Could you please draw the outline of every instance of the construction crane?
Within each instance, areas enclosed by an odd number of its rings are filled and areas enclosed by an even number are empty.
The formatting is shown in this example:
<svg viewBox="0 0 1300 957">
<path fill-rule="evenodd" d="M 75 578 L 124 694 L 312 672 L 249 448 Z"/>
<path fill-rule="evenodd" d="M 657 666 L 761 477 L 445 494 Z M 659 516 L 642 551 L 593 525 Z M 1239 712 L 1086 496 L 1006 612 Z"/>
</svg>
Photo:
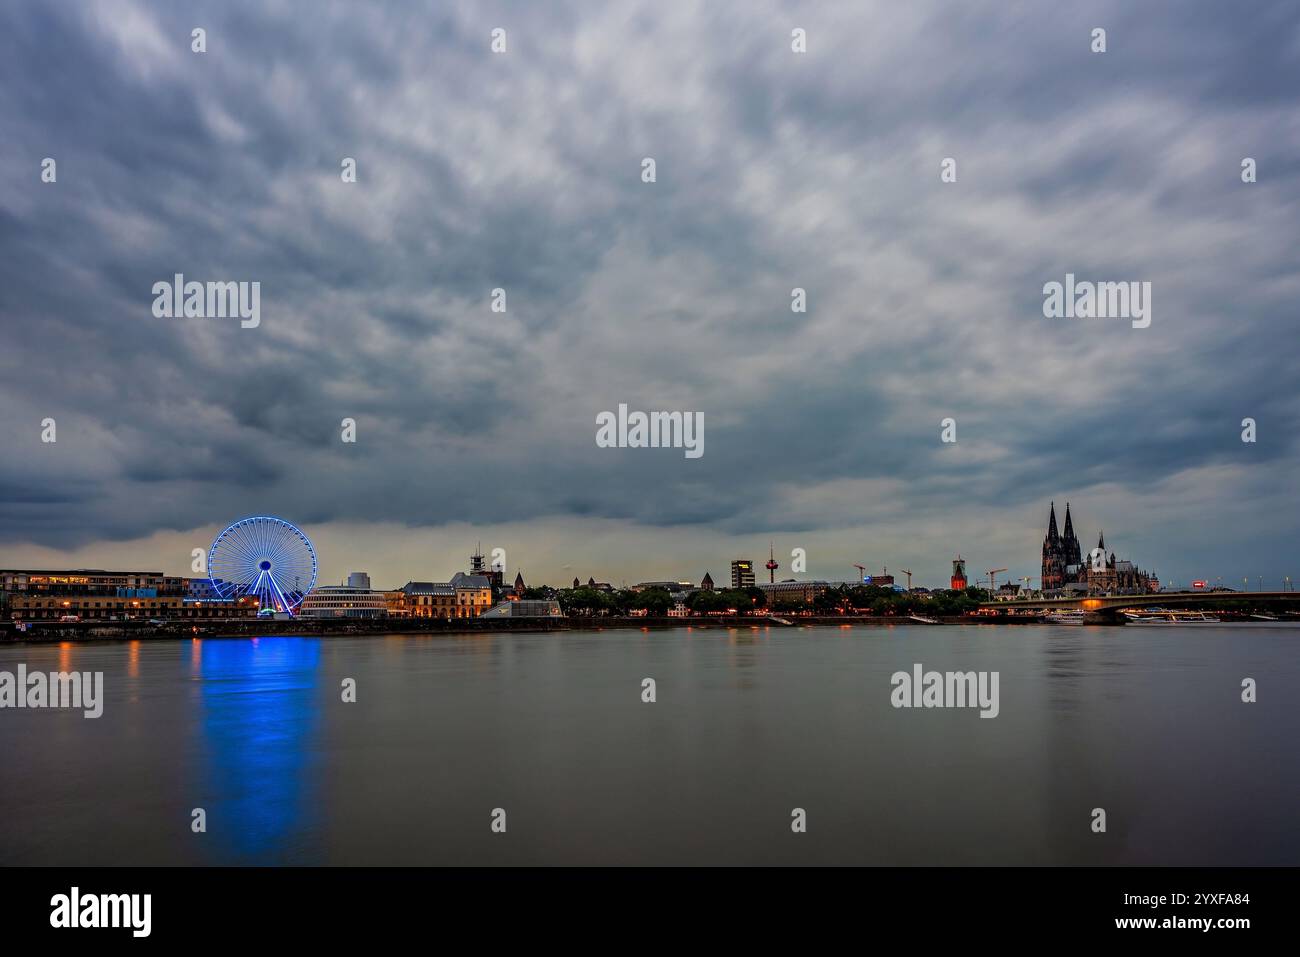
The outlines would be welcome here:
<svg viewBox="0 0 1300 957">
<path fill-rule="evenodd" d="M 855 563 L 851 566 L 858 570 L 858 579 L 857 577 L 858 584 L 862 584 L 865 580 L 865 572 L 866 566 Z"/>
<path fill-rule="evenodd" d="M 995 575 L 1008 570 L 1007 568 L 997 568 L 985 572 L 989 576 L 990 586 L 990 596 L 991 598 L 996 588 Z"/>
<path fill-rule="evenodd" d="M 910 594 L 912 587 L 911 581 L 912 579 L 912 571 L 907 569 L 900 569 L 907 577 L 907 590 Z"/>
</svg>

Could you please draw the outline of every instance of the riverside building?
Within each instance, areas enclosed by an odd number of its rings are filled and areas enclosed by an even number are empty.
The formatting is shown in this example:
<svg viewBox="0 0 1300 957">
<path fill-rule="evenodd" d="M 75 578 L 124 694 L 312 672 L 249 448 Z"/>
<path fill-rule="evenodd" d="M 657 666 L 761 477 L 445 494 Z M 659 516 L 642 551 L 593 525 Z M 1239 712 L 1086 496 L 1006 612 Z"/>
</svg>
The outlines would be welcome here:
<svg viewBox="0 0 1300 957">
<path fill-rule="evenodd" d="M 558 601 L 544 600 L 521 599 L 502 602 L 482 614 L 480 617 L 487 619 L 510 618 L 514 619 L 527 618 L 565 618 Z"/>
<path fill-rule="evenodd" d="M 385 592 L 348 585 L 335 586 L 318 586 L 303 599 L 298 610 L 298 616 L 304 618 L 375 618 L 386 617 L 388 613 L 388 604 Z"/>
<path fill-rule="evenodd" d="M 60 620 L 205 619 L 254 617 L 257 612 L 256 603 L 243 600 L 221 600 L 192 585 L 198 580 L 167 576 L 160 572 L 118 571 L 97 569 L 47 570 L 11 570 L 0 570 L 0 613 L 5 619 L 25 621 Z"/>
<path fill-rule="evenodd" d="M 166 576 L 161 572 L 115 571 L 96 569 L 75 569 L 71 570 L 0 570 L 0 592 L 68 596 L 95 595 L 125 597 L 146 597 L 185 596 L 188 579 Z"/>
<path fill-rule="evenodd" d="M 492 579 L 483 575 L 468 575 L 459 571 L 448 583 L 427 582 L 409 582 L 400 589 L 405 594 L 405 605 L 407 616 L 417 618 L 464 618 L 477 617 L 492 606 Z"/>
<path fill-rule="evenodd" d="M 789 580 L 780 582 L 759 584 L 757 587 L 761 589 L 766 597 L 768 607 L 772 607 L 785 603 L 812 603 L 817 597 L 833 587 L 832 583 L 825 581 L 800 581 Z"/>
</svg>

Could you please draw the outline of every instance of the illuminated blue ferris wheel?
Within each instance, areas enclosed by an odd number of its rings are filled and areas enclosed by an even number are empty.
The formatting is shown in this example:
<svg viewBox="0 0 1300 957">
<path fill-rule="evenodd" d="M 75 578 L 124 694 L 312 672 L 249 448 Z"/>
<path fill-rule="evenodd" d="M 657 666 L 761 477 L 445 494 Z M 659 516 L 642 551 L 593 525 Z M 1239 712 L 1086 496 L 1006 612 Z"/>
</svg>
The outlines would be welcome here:
<svg viewBox="0 0 1300 957">
<path fill-rule="evenodd" d="M 317 572 L 317 560 L 313 546 L 303 532 L 289 522 L 271 516 L 254 516 L 233 523 L 214 539 L 208 558 L 208 572 L 215 592 L 223 599 L 231 600 L 249 596 L 257 597 L 261 612 L 295 613 L 303 598 L 314 588 Z"/>
</svg>

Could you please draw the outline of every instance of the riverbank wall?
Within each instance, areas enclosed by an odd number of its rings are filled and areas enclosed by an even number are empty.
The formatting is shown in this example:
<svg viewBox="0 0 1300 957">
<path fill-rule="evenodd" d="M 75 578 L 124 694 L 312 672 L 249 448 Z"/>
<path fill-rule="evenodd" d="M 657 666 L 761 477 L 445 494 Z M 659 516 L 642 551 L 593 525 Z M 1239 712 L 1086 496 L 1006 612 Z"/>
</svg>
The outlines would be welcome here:
<svg viewBox="0 0 1300 957">
<path fill-rule="evenodd" d="M 670 617 L 630 617 L 449 619 L 332 619 L 175 621 L 158 624 L 147 621 L 104 622 L 31 622 L 26 631 L 18 631 L 9 622 L 0 633 L 0 641 L 15 643 L 269 637 L 274 636 L 312 636 L 465 635 L 522 632 L 542 633 L 578 631 L 691 629 L 696 630 L 729 630 L 796 629 L 811 625 L 870 626 L 917 625 L 907 617 L 879 616 L 813 616 L 779 619 L 746 616 Z M 944 618 L 942 624 L 1029 624 L 1038 619 L 1003 616 L 968 616 Z"/>
</svg>

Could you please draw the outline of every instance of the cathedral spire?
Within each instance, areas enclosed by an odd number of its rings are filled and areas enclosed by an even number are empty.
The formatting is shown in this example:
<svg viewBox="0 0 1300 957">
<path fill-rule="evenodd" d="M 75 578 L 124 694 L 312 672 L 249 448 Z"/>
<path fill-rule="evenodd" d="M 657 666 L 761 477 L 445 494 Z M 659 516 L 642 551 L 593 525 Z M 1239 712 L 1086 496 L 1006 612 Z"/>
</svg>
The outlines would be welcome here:
<svg viewBox="0 0 1300 957">
<path fill-rule="evenodd" d="M 1062 539 L 1064 561 L 1066 565 L 1081 565 L 1082 559 L 1081 546 L 1073 527 L 1070 505 L 1067 501 L 1066 508 L 1065 521 Z"/>
<path fill-rule="evenodd" d="M 1098 545 L 1098 549 L 1104 553 L 1106 549 L 1104 538 L 1104 530 L 1099 537 Z"/>
<path fill-rule="evenodd" d="M 1058 531 L 1054 502 L 1052 502 L 1049 515 L 1049 528 L 1042 547 L 1042 563 L 1040 583 L 1044 593 L 1062 587 L 1065 564 L 1064 557 L 1065 548 Z"/>
</svg>

